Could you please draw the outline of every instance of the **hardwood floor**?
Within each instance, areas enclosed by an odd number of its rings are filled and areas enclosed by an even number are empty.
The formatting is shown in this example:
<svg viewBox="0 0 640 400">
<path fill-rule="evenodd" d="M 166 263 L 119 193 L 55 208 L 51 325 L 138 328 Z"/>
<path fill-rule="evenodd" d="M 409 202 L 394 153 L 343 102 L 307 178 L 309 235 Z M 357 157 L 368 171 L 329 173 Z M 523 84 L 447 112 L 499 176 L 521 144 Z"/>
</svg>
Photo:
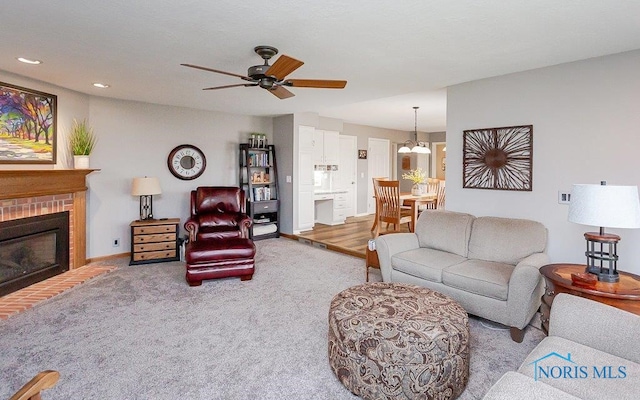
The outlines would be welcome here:
<svg viewBox="0 0 640 400">
<path fill-rule="evenodd" d="M 303 232 L 297 235 L 292 235 L 292 237 L 302 241 L 309 241 L 311 244 L 365 259 L 366 253 L 367 241 L 372 238 L 371 227 L 373 223 L 374 219 L 373 215 L 359 217 L 348 217 L 345 224 L 332 226 L 316 223 L 313 230 Z M 409 232 L 408 224 L 403 224 L 400 228 L 400 232 Z M 381 233 L 386 233 L 384 225 L 381 230 Z"/>
</svg>

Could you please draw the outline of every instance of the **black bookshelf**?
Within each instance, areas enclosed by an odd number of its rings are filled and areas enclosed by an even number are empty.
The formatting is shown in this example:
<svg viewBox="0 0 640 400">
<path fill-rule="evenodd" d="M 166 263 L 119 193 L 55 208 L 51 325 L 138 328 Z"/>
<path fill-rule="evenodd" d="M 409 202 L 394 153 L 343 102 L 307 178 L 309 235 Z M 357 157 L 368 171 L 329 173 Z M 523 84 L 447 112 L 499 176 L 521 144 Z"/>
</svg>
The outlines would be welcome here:
<svg viewBox="0 0 640 400">
<path fill-rule="evenodd" d="M 276 155 L 274 145 L 268 145 L 264 147 L 251 147 L 247 144 L 239 144 L 239 178 L 240 186 L 245 192 L 247 203 L 247 214 L 252 218 L 253 223 L 249 231 L 251 239 L 256 240 L 279 237 L 280 230 L 279 215 L 279 196 Z"/>
</svg>

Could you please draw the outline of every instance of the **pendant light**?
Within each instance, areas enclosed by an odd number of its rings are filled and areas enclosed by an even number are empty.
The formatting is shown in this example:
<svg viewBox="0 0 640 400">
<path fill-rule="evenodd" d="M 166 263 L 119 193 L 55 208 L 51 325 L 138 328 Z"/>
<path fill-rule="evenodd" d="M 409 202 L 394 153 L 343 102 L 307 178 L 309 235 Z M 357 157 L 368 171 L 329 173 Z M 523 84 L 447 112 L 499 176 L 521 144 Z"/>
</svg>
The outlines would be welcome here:
<svg viewBox="0 0 640 400">
<path fill-rule="evenodd" d="M 430 154 L 431 152 L 429 148 L 423 145 L 418 141 L 417 134 L 417 114 L 418 106 L 414 106 L 414 139 L 412 142 L 411 140 L 404 142 L 403 146 L 399 150 L 398 148 L 398 153 L 407 153 Z"/>
</svg>

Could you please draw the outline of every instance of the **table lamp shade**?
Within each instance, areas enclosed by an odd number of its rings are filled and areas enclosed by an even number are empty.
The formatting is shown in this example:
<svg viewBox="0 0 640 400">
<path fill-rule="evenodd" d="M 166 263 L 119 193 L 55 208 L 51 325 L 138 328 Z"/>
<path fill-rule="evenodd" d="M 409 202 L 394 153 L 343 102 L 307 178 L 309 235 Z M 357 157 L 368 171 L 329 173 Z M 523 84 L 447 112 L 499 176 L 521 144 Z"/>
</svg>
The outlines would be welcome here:
<svg viewBox="0 0 640 400">
<path fill-rule="evenodd" d="M 136 196 L 157 195 L 162 193 L 161 190 L 158 178 L 152 177 L 145 177 L 143 178 L 134 178 L 132 184 L 132 190 L 131 195 Z"/>
<path fill-rule="evenodd" d="M 637 186 L 622 186 L 587 184 L 574 184 L 571 193 L 568 220 L 575 223 L 593 226 L 613 228 L 640 228 L 640 204 Z"/>
</svg>

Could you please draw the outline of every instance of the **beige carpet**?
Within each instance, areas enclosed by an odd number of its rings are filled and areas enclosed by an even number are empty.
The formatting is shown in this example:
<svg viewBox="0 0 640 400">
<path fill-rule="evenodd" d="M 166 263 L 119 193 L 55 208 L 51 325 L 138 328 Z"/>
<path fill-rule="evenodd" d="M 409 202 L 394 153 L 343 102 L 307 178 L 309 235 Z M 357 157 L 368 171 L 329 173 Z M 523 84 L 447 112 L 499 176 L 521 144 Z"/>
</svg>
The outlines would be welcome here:
<svg viewBox="0 0 640 400">
<path fill-rule="evenodd" d="M 0 356 L 0 398 L 7 398 L 42 369 L 60 370 L 61 378 L 57 385 L 45 393 L 46 400 L 84 398 L 125 399 L 355 399 L 333 375 L 328 364 L 327 349 L 327 314 L 331 298 L 342 289 L 364 282 L 364 260 L 280 238 L 256 242 L 258 250 L 256 272 L 252 281 L 242 282 L 236 278 L 203 282 L 201 287 L 189 287 L 184 280 L 184 265 L 178 262 L 130 266 L 124 259 L 115 271 L 78 286 L 31 309 L 0 322 L 2 349 Z M 469 383 L 460 399 L 479 399 L 504 372 L 516 369 L 528 353 L 544 336 L 536 329 L 529 326 L 522 344 L 511 342 L 508 330 L 471 318 L 471 371 Z"/>
</svg>

